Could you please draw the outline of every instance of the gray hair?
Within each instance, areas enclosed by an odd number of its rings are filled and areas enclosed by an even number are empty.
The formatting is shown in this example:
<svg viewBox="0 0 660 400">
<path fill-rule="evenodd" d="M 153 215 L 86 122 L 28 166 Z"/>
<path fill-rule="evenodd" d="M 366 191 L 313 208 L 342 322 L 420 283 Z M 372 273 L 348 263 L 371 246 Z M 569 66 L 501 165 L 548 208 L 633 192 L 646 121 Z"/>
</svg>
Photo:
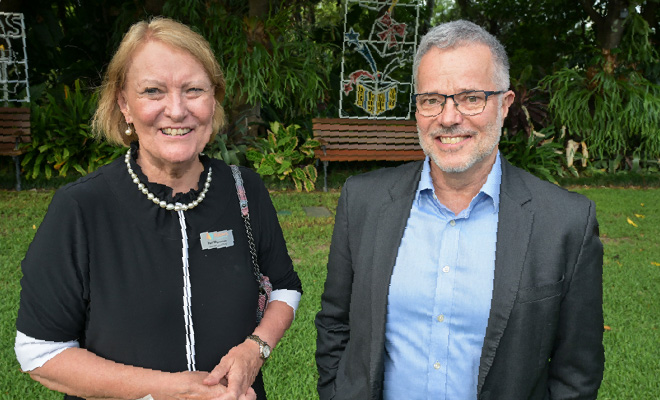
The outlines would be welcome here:
<svg viewBox="0 0 660 400">
<path fill-rule="evenodd" d="M 415 85 L 417 87 L 418 70 L 421 59 L 431 48 L 449 49 L 472 44 L 482 44 L 486 46 L 490 49 L 494 62 L 494 72 L 493 81 L 498 86 L 498 90 L 508 90 L 510 85 L 509 70 L 509 61 L 504 47 L 495 37 L 479 26 L 471 22 L 464 20 L 459 20 L 441 24 L 432 28 L 427 34 L 422 37 L 414 59 L 413 70 Z"/>
</svg>

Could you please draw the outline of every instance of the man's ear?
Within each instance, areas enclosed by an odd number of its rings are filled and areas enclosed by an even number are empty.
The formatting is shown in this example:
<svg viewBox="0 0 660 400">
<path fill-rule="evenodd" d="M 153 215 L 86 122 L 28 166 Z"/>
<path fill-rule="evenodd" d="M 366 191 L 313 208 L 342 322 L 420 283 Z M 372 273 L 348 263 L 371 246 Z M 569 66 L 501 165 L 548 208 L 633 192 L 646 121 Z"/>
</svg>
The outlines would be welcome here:
<svg viewBox="0 0 660 400">
<path fill-rule="evenodd" d="M 503 94 L 504 98 L 503 97 L 502 108 L 502 117 L 504 120 L 508 114 L 509 109 L 513 102 L 515 98 L 515 94 L 511 89 Z"/>
<path fill-rule="evenodd" d="M 118 91 L 117 94 L 117 102 L 120 109 L 125 118 L 127 124 L 133 123 L 128 104 L 122 91 Z"/>
</svg>

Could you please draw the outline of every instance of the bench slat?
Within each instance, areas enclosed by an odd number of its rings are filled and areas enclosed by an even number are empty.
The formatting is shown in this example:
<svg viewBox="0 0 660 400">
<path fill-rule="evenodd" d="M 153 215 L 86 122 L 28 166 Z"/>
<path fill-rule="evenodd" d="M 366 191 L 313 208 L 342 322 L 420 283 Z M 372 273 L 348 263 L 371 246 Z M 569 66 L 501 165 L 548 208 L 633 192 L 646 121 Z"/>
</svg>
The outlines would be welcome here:
<svg viewBox="0 0 660 400">
<path fill-rule="evenodd" d="M 31 137 L 27 135 L 22 135 L 18 136 L 14 135 L 15 136 L 10 136 L 0 135 L 0 143 L 14 143 L 18 140 L 17 139 L 21 142 L 25 142 L 26 143 L 31 141 Z"/>
<path fill-rule="evenodd" d="M 30 130 L 21 128 L 22 129 L 10 128 L 6 128 L 0 127 L 0 137 L 7 137 L 26 136 L 30 136 Z"/>
<path fill-rule="evenodd" d="M 410 144 L 385 144 L 373 143 L 369 144 L 365 143 L 354 143 L 352 144 L 342 144 L 336 145 L 330 144 L 325 147 L 326 152 L 331 149 L 337 150 L 338 149 L 365 150 L 404 150 L 402 149 L 411 150 L 420 150 L 421 152 L 421 147 L 417 144 L 412 143 Z M 320 150 L 322 154 L 323 149 Z"/>
<path fill-rule="evenodd" d="M 332 151 L 327 151 L 325 155 L 321 154 L 318 158 L 322 161 L 379 161 L 383 160 L 388 161 L 407 161 L 420 160 L 424 159 L 424 152 L 407 150 L 373 150 L 365 153 L 364 151 L 358 150 L 330 150 Z"/>
<path fill-rule="evenodd" d="M 29 128 L 30 126 L 30 121 L 28 120 L 10 120 L 5 118 L 4 119 L 2 115 L 0 115 L 0 126 L 7 127 L 16 127 Z"/>
<path fill-rule="evenodd" d="M 355 125 L 341 125 L 319 124 L 314 126 L 314 130 L 320 132 L 349 132 L 353 131 L 362 132 L 393 132 L 397 133 L 402 132 L 417 132 L 416 126 L 389 126 L 375 125 L 371 126 L 361 125 L 363 126 Z"/>
<path fill-rule="evenodd" d="M 403 132 L 381 131 L 359 131 L 355 130 L 347 131 L 321 130 L 314 130 L 314 136 L 318 138 L 329 137 L 392 137 L 415 138 L 418 136 L 417 132 Z"/>
<path fill-rule="evenodd" d="M 344 137 L 337 138 L 331 137 L 327 137 L 320 140 L 319 141 L 324 145 L 334 144 L 337 145 L 345 144 L 349 145 L 352 143 L 372 143 L 395 144 L 417 144 L 418 142 L 417 138 L 401 138 L 379 137 L 366 138 L 360 137 L 352 137 L 348 138 Z"/>
<path fill-rule="evenodd" d="M 411 120 L 395 119 L 358 119 L 336 118 L 313 118 L 312 120 L 313 124 L 319 124 L 323 123 L 332 124 L 340 124 L 363 125 L 384 125 L 388 126 L 395 125 L 403 125 L 416 126 L 416 122 Z"/>
</svg>

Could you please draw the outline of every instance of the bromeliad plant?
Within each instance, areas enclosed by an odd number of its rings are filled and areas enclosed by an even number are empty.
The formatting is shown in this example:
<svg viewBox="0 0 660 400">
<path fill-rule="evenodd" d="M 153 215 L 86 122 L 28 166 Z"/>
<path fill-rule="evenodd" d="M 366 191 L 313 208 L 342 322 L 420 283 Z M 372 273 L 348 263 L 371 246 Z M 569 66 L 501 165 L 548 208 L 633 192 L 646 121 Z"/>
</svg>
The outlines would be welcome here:
<svg viewBox="0 0 660 400">
<path fill-rule="evenodd" d="M 247 159 L 252 162 L 254 169 L 263 177 L 275 177 L 282 181 L 288 180 L 292 181 L 297 192 L 304 190 L 308 192 L 314 190 L 317 177 L 317 171 L 313 164 L 314 148 L 321 145 L 318 141 L 308 138 L 300 145 L 298 133 L 299 126 L 294 124 L 286 127 L 277 122 L 272 122 L 266 138 L 255 139 L 253 147 L 249 149 L 246 155 Z"/>
</svg>

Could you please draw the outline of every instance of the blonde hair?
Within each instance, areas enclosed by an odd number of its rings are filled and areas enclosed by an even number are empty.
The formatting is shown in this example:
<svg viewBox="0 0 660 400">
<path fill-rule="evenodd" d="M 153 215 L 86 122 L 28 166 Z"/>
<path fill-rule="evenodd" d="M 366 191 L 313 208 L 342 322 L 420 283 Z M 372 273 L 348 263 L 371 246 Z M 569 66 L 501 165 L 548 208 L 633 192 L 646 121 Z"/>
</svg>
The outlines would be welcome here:
<svg viewBox="0 0 660 400">
<path fill-rule="evenodd" d="M 135 23 L 124 36 L 106 71 L 99 93 L 98 106 L 92 120 L 92 129 L 96 134 L 113 144 L 127 146 L 133 141 L 137 140 L 137 135 L 128 136 L 124 134 L 127 124 L 117 102 L 118 93 L 123 89 L 129 64 L 134 53 L 144 44 L 151 41 L 158 41 L 187 52 L 201 63 L 211 81 L 214 88 L 215 108 L 212 127 L 213 131 L 209 141 L 212 141 L 217 133 L 225 125 L 225 114 L 222 105 L 225 93 L 225 80 L 221 69 L 208 42 L 200 35 L 185 25 L 171 19 L 159 17 Z"/>
</svg>

